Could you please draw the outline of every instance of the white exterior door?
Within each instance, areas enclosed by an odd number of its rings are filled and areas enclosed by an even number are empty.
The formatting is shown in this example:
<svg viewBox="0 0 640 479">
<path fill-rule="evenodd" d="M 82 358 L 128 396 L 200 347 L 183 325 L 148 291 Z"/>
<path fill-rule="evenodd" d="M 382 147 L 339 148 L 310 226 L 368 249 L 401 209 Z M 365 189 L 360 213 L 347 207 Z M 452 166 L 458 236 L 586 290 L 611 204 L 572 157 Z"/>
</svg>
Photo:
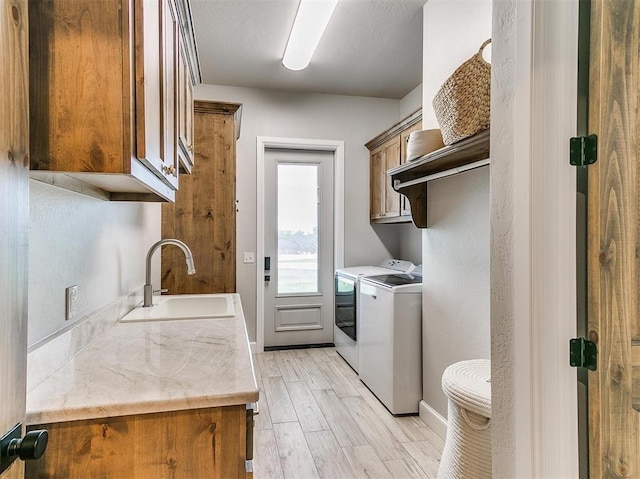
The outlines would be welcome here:
<svg viewBox="0 0 640 479">
<path fill-rule="evenodd" d="M 268 149 L 265 155 L 265 257 L 269 257 L 268 279 L 264 283 L 264 347 L 321 344 L 333 343 L 333 304 L 334 184 L 334 153 L 327 151 Z"/>
</svg>

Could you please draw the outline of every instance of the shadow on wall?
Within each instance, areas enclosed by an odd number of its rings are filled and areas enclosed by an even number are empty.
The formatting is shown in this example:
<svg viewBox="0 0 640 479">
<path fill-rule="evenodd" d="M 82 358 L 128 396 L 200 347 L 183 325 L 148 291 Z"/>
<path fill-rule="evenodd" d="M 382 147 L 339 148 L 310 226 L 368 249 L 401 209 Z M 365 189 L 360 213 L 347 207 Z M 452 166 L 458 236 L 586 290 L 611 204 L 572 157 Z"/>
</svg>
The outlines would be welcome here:
<svg viewBox="0 0 640 479">
<path fill-rule="evenodd" d="M 410 261 L 417 265 L 422 263 L 422 230 L 418 229 L 413 223 L 399 223 L 395 224 L 370 224 L 373 230 L 389 253 L 389 257 L 406 260 Z M 381 260 L 384 258 L 378 258 L 374 260 Z"/>
</svg>

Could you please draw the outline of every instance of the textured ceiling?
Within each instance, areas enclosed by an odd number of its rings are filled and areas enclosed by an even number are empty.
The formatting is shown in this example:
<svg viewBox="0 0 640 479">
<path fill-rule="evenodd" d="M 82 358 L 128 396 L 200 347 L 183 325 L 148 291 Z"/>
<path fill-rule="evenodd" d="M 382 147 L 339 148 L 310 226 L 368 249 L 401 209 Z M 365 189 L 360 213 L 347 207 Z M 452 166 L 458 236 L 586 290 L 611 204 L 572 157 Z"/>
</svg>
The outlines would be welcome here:
<svg viewBox="0 0 640 479">
<path fill-rule="evenodd" d="M 298 5 L 298 0 L 190 0 L 203 83 L 225 85 L 400 99 L 422 82 L 422 7 L 427 0 L 340 0 L 327 29 L 308 68 L 301 71 L 291 71 L 282 66 L 281 60 Z"/>
</svg>

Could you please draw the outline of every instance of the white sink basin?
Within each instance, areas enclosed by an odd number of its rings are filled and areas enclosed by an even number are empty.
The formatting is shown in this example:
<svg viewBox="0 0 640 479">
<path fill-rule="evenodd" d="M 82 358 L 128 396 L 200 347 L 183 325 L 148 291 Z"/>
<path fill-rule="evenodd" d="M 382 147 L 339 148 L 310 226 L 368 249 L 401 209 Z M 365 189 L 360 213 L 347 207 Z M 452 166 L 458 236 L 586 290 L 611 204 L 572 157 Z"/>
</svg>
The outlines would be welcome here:
<svg viewBox="0 0 640 479">
<path fill-rule="evenodd" d="M 150 307 L 139 306 L 122 318 L 120 322 L 141 321 L 156 321 L 185 319 L 226 318 L 235 316 L 232 294 L 195 294 L 193 295 L 173 295 L 157 296 L 153 298 L 154 305 Z"/>
</svg>

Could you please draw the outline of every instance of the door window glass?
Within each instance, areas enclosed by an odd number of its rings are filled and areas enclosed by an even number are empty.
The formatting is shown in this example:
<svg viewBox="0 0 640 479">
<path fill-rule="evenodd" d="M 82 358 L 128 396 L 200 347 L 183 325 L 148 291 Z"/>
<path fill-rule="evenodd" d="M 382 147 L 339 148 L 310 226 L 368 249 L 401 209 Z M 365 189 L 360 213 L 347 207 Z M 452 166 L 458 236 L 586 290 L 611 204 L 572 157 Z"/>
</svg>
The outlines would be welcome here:
<svg viewBox="0 0 640 479">
<path fill-rule="evenodd" d="M 278 234 L 277 265 L 277 293 L 282 294 L 319 293 L 318 268 L 318 240 L 319 164 L 279 163 L 277 169 L 277 190 L 278 194 L 277 215 Z"/>
</svg>

